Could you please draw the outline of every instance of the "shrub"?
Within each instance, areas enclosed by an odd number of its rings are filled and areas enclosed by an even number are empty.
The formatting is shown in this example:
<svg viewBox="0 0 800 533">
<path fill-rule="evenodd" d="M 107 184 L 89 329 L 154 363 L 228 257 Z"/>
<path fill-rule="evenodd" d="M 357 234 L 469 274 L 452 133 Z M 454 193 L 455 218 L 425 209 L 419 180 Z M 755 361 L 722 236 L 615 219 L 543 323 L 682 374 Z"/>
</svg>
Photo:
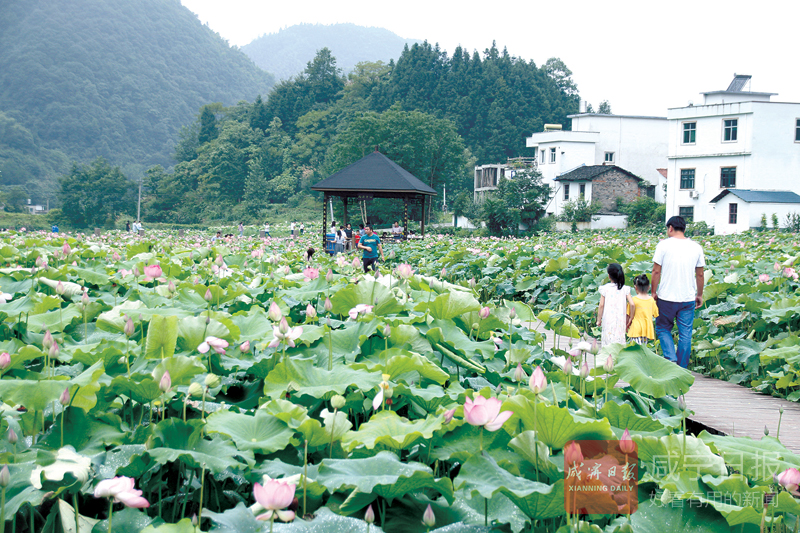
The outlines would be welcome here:
<svg viewBox="0 0 800 533">
<path fill-rule="evenodd" d="M 800 213 L 791 212 L 786 215 L 785 224 L 786 230 L 792 232 L 800 232 Z"/>
<path fill-rule="evenodd" d="M 713 234 L 713 228 L 703 221 L 693 222 L 688 224 L 685 233 L 687 237 L 698 236 L 707 236 Z"/>
<path fill-rule="evenodd" d="M 602 205 L 597 202 L 587 203 L 583 196 L 572 201 L 568 201 L 562 206 L 563 210 L 558 217 L 558 221 L 571 222 L 590 222 L 593 215 L 600 211 Z"/>
<path fill-rule="evenodd" d="M 627 223 L 629 227 L 635 227 L 640 228 L 651 225 L 661 225 L 665 222 L 666 209 L 665 205 L 657 202 L 651 198 L 645 196 L 637 199 L 629 203 L 625 203 L 621 201 L 617 201 L 617 209 L 621 212 L 627 215 Z"/>
</svg>

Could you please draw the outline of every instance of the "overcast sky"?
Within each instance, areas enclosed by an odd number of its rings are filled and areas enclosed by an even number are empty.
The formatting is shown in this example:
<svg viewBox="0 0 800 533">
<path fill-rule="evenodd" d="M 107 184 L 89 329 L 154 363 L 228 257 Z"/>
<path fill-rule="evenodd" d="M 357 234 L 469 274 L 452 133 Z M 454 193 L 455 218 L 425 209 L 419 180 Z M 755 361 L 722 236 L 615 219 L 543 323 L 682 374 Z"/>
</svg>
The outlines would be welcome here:
<svg viewBox="0 0 800 533">
<path fill-rule="evenodd" d="M 348 23 L 385 28 L 403 37 L 438 43 L 450 56 L 457 45 L 482 52 L 495 40 L 499 49 L 507 47 L 510 54 L 542 65 L 549 57 L 560 57 L 572 71 L 582 98 L 597 108 L 600 101 L 608 99 L 615 114 L 666 116 L 667 108 L 703 102 L 699 92 L 725 89 L 735 73 L 753 75 L 751 90 L 778 93 L 772 100 L 800 102 L 800 71 L 798 59 L 800 0 L 749 2 L 738 1 L 674 0 L 669 2 L 560 0 L 556 2 L 498 0 L 478 3 L 431 0 L 408 0 L 401 2 L 307 0 L 278 2 L 259 0 L 182 0 L 183 4 L 233 45 L 243 46 L 257 37 L 300 23 Z"/>
</svg>

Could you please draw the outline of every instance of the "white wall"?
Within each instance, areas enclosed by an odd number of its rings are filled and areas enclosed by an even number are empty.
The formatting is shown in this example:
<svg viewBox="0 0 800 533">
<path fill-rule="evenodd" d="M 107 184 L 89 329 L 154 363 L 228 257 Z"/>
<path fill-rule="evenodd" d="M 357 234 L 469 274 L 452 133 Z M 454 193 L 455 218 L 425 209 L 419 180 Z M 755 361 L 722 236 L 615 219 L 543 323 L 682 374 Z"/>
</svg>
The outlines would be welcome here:
<svg viewBox="0 0 800 533">
<path fill-rule="evenodd" d="M 585 196 L 587 203 L 591 202 L 592 194 L 592 181 L 571 182 L 558 181 L 553 184 L 554 194 L 546 207 L 547 213 L 557 216 L 563 212 L 563 205 L 566 203 L 564 199 L 564 188 L 570 187 L 570 195 L 568 201 L 572 201 L 580 196 L 580 184 L 586 185 Z"/>
<path fill-rule="evenodd" d="M 768 227 L 772 228 L 772 214 L 777 214 L 780 227 L 785 227 L 787 213 L 800 213 L 800 203 L 749 203 L 744 201 L 732 194 L 728 194 L 724 198 L 717 202 L 714 217 L 714 226 L 715 234 L 730 234 L 737 233 L 761 226 L 761 214 L 766 214 Z M 738 215 L 736 224 L 729 224 L 729 207 L 730 203 L 737 203 Z"/>
</svg>

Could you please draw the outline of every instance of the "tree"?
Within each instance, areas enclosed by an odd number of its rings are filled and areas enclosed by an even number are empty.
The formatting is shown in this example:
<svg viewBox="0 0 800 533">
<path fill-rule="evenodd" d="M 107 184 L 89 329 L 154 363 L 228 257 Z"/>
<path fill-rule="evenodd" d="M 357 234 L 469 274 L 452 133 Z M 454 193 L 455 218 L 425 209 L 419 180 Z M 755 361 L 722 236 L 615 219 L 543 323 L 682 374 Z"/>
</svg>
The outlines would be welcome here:
<svg viewBox="0 0 800 533">
<path fill-rule="evenodd" d="M 318 51 L 313 61 L 308 62 L 304 75 L 313 98 L 316 103 L 328 103 L 333 101 L 344 87 L 344 81 L 341 75 L 341 71 L 336 65 L 336 60 L 332 55 L 329 49 L 326 47 Z"/>
<path fill-rule="evenodd" d="M 5 211 L 10 212 L 25 212 L 25 206 L 28 198 L 28 194 L 25 189 L 17 185 L 8 189 L 4 196 Z"/>
<path fill-rule="evenodd" d="M 512 179 L 501 180 L 496 194 L 503 199 L 508 210 L 516 217 L 518 221 L 529 225 L 535 223 L 545 212 L 545 208 L 552 192 L 550 186 L 543 183 L 541 173 L 535 169 L 525 169 L 517 171 Z"/>
<path fill-rule="evenodd" d="M 561 59 L 553 57 L 547 60 L 542 67 L 547 76 L 551 78 L 564 93 L 569 96 L 577 96 L 578 92 L 577 87 L 571 77 L 572 72 Z"/>
<path fill-rule="evenodd" d="M 93 161 L 91 165 L 80 165 L 74 164 L 69 174 L 60 177 L 59 181 L 61 188 L 58 195 L 64 216 L 77 228 L 103 227 L 109 221 L 114 221 L 122 214 L 132 215 L 136 214 L 136 199 L 137 185 L 126 178 L 118 167 L 113 167 L 104 159 L 100 157 Z"/>
<path fill-rule="evenodd" d="M 608 101 L 607 100 L 603 100 L 599 105 L 597 113 L 600 114 L 608 114 L 608 115 L 612 114 L 611 107 Z"/>
<path fill-rule="evenodd" d="M 210 107 L 207 105 L 202 107 L 200 118 L 200 129 L 198 139 L 200 146 L 217 138 L 218 133 L 216 116 Z"/>
</svg>

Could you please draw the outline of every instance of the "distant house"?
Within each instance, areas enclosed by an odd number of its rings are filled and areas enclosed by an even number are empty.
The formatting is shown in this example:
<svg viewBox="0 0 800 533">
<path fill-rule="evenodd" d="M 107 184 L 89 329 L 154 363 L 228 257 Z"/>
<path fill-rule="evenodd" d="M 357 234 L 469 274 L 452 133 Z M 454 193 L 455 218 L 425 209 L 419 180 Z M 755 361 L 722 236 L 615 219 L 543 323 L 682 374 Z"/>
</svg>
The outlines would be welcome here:
<svg viewBox="0 0 800 533">
<path fill-rule="evenodd" d="M 545 125 L 544 131 L 532 134 L 526 141 L 526 146 L 535 150 L 538 167 L 542 174 L 544 182 L 554 186 L 558 177 L 581 166 L 613 165 L 626 169 L 644 180 L 648 194 L 659 202 L 663 202 L 666 177 L 658 170 L 667 166 L 668 137 L 668 123 L 665 117 L 615 115 L 586 113 L 568 116 L 571 120 L 571 131 L 562 130 L 561 125 Z M 556 204 L 553 200 L 547 207 L 547 213 L 555 214 Z"/>
<path fill-rule="evenodd" d="M 497 189 L 502 179 L 513 179 L 518 171 L 537 168 L 537 164 L 535 158 L 517 157 L 519 158 L 508 158 L 507 162 L 503 164 L 490 164 L 475 166 L 474 171 L 474 202 L 481 203 L 486 199 L 486 195 Z"/>
<path fill-rule="evenodd" d="M 781 225 L 785 224 L 784 210 L 800 212 L 797 206 L 779 199 L 800 191 L 800 103 L 772 102 L 773 93 L 750 91 L 751 75 L 736 75 L 726 90 L 705 92 L 703 105 L 692 105 L 668 110 L 669 128 L 668 186 L 666 204 L 667 216 L 680 215 L 687 219 L 705 222 L 721 234 L 737 232 L 759 225 L 762 212 L 770 219 L 772 211 L 778 214 Z"/>
<path fill-rule="evenodd" d="M 615 165 L 592 165 L 579 167 L 556 177 L 554 195 L 551 203 L 553 207 L 553 215 L 557 216 L 563 213 L 564 204 L 582 197 L 587 203 L 596 202 L 602 206 L 601 210 L 589 226 L 592 230 L 610 227 L 626 227 L 626 217 L 616 211 L 617 198 L 621 198 L 626 202 L 631 202 L 642 196 L 647 195 L 648 182 L 625 169 Z"/>
<path fill-rule="evenodd" d="M 725 189 L 712 199 L 710 203 L 714 206 L 714 215 L 713 226 L 716 234 L 730 234 L 737 233 L 761 226 L 762 215 L 766 215 L 769 224 L 774 213 L 781 224 L 785 223 L 786 218 L 789 213 L 800 213 L 800 195 L 791 191 L 773 191 L 734 189 Z"/>
</svg>

